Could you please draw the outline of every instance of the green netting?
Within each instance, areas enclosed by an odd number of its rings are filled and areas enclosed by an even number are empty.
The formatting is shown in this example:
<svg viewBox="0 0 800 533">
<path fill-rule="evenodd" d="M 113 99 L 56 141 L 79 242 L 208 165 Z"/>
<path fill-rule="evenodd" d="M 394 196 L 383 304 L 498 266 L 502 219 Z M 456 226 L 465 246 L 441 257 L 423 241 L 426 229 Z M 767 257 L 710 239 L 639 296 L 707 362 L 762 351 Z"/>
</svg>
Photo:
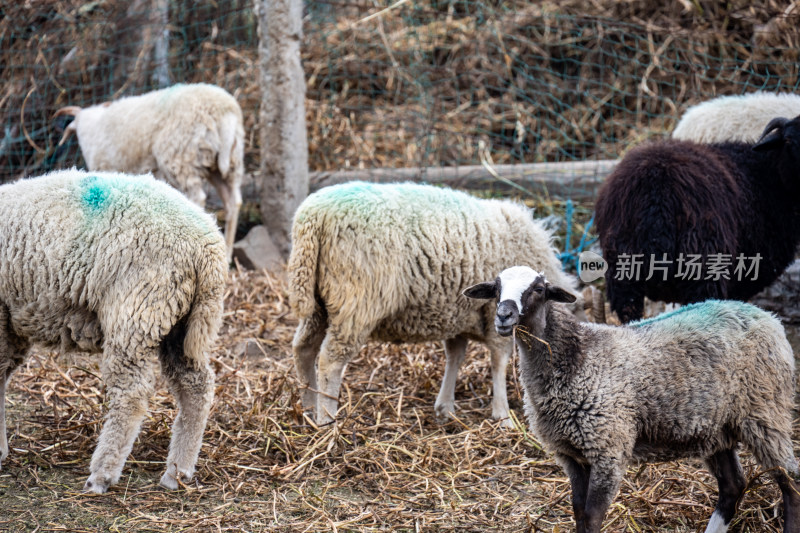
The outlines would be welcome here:
<svg viewBox="0 0 800 533">
<path fill-rule="evenodd" d="M 484 158 L 499 164 L 617 158 L 631 144 L 668 133 L 687 106 L 715 96 L 763 90 L 797 91 L 798 83 L 797 18 L 781 5 L 728 2 L 726 10 L 710 2 L 678 3 L 647 7 L 654 2 L 562 2 L 557 5 L 521 2 L 423 0 L 405 3 L 377 18 L 355 23 L 389 2 L 366 5 L 344 2 L 307 2 L 304 27 L 303 60 L 308 85 L 307 110 L 311 170 L 480 164 Z M 43 0 L 2 7 L 0 19 L 0 95 L 2 128 L 0 146 L 0 181 L 83 163 L 75 139 L 57 148 L 67 118 L 51 119 L 59 106 L 85 106 L 179 82 L 206 82 L 221 85 L 236 96 L 245 113 L 248 171 L 258 168 L 257 108 L 259 101 L 256 27 L 250 1 L 98 0 L 91 2 Z"/>
</svg>

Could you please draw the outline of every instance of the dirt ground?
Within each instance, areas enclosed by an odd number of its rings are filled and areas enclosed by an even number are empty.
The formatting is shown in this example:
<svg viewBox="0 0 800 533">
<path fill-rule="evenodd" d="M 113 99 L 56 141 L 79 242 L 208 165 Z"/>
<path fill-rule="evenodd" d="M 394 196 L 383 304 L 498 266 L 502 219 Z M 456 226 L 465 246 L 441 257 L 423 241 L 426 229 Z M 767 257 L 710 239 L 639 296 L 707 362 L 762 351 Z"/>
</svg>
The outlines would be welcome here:
<svg viewBox="0 0 800 533">
<path fill-rule="evenodd" d="M 103 391 L 97 358 L 82 354 L 57 355 L 37 349 L 10 383 L 7 408 L 11 453 L 0 471 L 0 531 L 26 532 L 165 531 L 528 531 L 573 532 L 568 479 L 521 424 L 507 431 L 489 419 L 490 382 L 488 355 L 481 347 L 471 347 L 455 391 L 460 417 L 441 426 L 432 413 L 444 366 L 444 351 L 439 344 L 398 345 L 368 344 L 347 370 L 341 397 L 348 415 L 335 427 L 314 428 L 302 417 L 290 348 L 295 322 L 288 309 L 283 281 L 265 273 L 234 273 L 226 299 L 226 318 L 213 360 L 217 375 L 216 397 L 194 481 L 172 493 L 158 487 L 174 415 L 174 405 L 162 382 L 119 483 L 103 496 L 80 493 L 103 416 Z M 683 461 L 632 468 L 607 517 L 605 531 L 697 531 L 705 527 L 716 499 L 716 484 L 697 461 Z M 747 489 L 731 532 L 777 532 L 781 516 L 779 490 L 746 458 Z M 509 396 L 515 415 L 521 416 L 521 398 L 514 370 L 509 368 Z"/>
</svg>

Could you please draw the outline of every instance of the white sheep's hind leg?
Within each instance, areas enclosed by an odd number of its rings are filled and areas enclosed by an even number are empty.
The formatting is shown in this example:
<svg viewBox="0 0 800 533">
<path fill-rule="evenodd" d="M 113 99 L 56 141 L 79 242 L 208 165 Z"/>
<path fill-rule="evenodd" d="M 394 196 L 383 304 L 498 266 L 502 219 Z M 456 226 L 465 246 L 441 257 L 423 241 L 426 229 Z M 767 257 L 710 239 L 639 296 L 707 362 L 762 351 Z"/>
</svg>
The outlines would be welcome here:
<svg viewBox="0 0 800 533">
<path fill-rule="evenodd" d="M 153 391 L 153 363 L 157 357 L 156 348 L 141 349 L 134 352 L 128 352 L 114 345 L 107 338 L 103 356 L 103 377 L 106 384 L 108 411 L 90 466 L 90 475 L 84 486 L 84 491 L 102 493 L 119 480 L 125 462 L 130 452 L 147 409 L 148 400 Z"/>
<path fill-rule="evenodd" d="M 2 463 L 7 457 L 9 453 L 7 434 L 5 407 L 5 396 L 8 384 L 13 372 L 22 361 L 22 357 L 9 360 L 10 365 L 5 372 L 3 377 L 0 377 L 0 468 L 2 467 Z"/>
<path fill-rule="evenodd" d="M 2 467 L 2 463 L 7 457 L 9 453 L 9 450 L 7 438 L 6 419 L 5 412 L 5 393 L 8 381 L 7 379 L 0 379 L 0 468 Z"/>
<path fill-rule="evenodd" d="M 13 368 L 6 372 L 5 378 L 0 378 L 0 467 L 2 467 L 2 462 L 7 458 L 9 451 L 7 436 L 5 405 L 5 395 L 7 387 Z"/>
<path fill-rule="evenodd" d="M 232 260 L 233 248 L 237 226 L 239 212 L 242 204 L 242 200 L 240 188 L 238 184 L 231 185 L 225 181 L 216 173 L 212 173 L 210 178 L 223 203 L 225 214 L 225 230 L 224 235 L 229 262 Z"/>
<path fill-rule="evenodd" d="M 467 339 L 461 336 L 458 336 L 444 341 L 446 359 L 446 363 L 443 380 L 435 404 L 435 412 L 437 417 L 444 418 L 454 415 L 455 407 L 454 390 L 459 370 L 464 360 L 467 346 Z"/>
<path fill-rule="evenodd" d="M 318 355 L 326 333 L 327 323 L 327 317 L 323 308 L 318 306 L 310 317 L 301 319 L 295 334 L 292 345 L 297 375 L 300 383 L 302 404 L 304 411 L 311 412 L 316 408 L 317 396 L 317 377 L 316 364 Z"/>
<path fill-rule="evenodd" d="M 489 346 L 491 356 L 493 391 L 492 404 L 492 415 L 495 420 L 501 420 L 502 427 L 509 428 L 514 428 L 513 423 L 510 417 L 507 394 L 506 375 L 508 362 L 512 353 L 513 345 L 510 339 L 498 338 L 496 342 L 492 342 Z"/>
<path fill-rule="evenodd" d="M 340 330 L 330 326 L 322 344 L 317 363 L 318 395 L 317 393 L 316 424 L 326 424 L 334 420 L 338 411 L 338 397 L 344 371 L 347 365 L 356 354 L 358 349 L 367 338 L 349 338 L 341 334 Z"/>
<path fill-rule="evenodd" d="M 174 360 L 167 365 L 162 358 L 162 370 L 167 378 L 169 388 L 176 400 L 178 411 L 172 429 L 172 435 L 166 465 L 166 470 L 160 480 L 160 485 L 173 490 L 178 488 L 178 480 L 187 481 L 192 479 L 208 417 L 214 397 L 214 374 L 207 363 L 197 370 Z"/>
<path fill-rule="evenodd" d="M 5 408 L 5 395 L 8 384 L 14 371 L 23 362 L 29 346 L 27 341 L 17 336 L 13 331 L 10 324 L 10 315 L 7 307 L 0 301 L 0 468 L 9 452 L 7 434 Z"/>
</svg>

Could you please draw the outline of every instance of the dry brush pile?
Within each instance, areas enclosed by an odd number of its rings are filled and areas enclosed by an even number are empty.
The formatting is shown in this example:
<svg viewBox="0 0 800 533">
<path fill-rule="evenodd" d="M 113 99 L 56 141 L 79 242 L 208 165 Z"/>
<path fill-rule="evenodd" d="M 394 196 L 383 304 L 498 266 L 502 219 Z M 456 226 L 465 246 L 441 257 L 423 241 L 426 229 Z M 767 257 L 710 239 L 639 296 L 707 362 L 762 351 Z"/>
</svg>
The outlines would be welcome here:
<svg viewBox="0 0 800 533">
<path fill-rule="evenodd" d="M 561 532 L 573 530 L 569 485 L 565 476 L 522 425 L 505 431 L 488 421 L 490 381 L 487 352 L 471 348 L 455 392 L 460 418 L 441 427 L 433 418 L 433 404 L 444 367 L 443 349 L 435 344 L 408 345 L 368 344 L 348 370 L 341 398 L 347 414 L 336 427 L 314 428 L 301 412 L 290 347 L 295 321 L 290 315 L 282 279 L 263 273 L 235 273 L 229 286 L 224 327 L 213 359 L 217 375 L 216 399 L 207 430 L 195 481 L 173 493 L 156 486 L 169 440 L 169 425 L 174 416 L 174 404 L 162 385 L 119 483 L 101 498 L 79 493 L 104 411 L 104 397 L 96 359 L 82 355 L 55 356 L 38 350 L 10 383 L 8 414 L 12 451 L 0 472 L 0 531 L 499 531 L 503 530 Z M 695 531 L 705 526 L 715 503 L 716 485 L 698 460 L 644 466 L 629 473 L 609 515 L 607 531 Z M 778 532 L 780 495 L 766 475 L 760 475 L 751 461 L 745 461 L 749 485 L 732 531 Z M 512 369 L 509 384 L 512 409 L 520 416 L 521 401 Z"/>
<path fill-rule="evenodd" d="M 350 167 L 396 167 L 479 163 L 485 149 L 495 163 L 552 161 L 616 157 L 627 145 L 668 131 L 685 107 L 712 96 L 760 90 L 797 89 L 800 7 L 797 3 L 701 0 L 661 2 L 608 0 L 547 2 L 472 0 L 429 0 L 407 3 L 375 19 L 357 22 L 377 10 L 373 2 L 308 1 L 302 55 L 308 84 L 307 107 L 311 170 L 329 170 Z M 0 117 L 4 136 L 0 146 L 0 179 L 81 161 L 75 144 L 56 150 L 62 124 L 51 122 L 52 113 L 61 105 L 95 103 L 152 88 L 154 81 L 144 59 L 151 49 L 119 38 L 118 28 L 147 27 L 129 5 L 147 6 L 164 0 L 119 1 L 33 0 L 0 7 Z M 257 109 L 259 102 L 255 23 L 249 0 L 222 2 L 170 2 L 170 71 L 174 81 L 216 83 L 233 92 L 244 109 L 249 170 L 258 167 Z M 153 38 L 143 29 L 142 39 Z"/>
</svg>

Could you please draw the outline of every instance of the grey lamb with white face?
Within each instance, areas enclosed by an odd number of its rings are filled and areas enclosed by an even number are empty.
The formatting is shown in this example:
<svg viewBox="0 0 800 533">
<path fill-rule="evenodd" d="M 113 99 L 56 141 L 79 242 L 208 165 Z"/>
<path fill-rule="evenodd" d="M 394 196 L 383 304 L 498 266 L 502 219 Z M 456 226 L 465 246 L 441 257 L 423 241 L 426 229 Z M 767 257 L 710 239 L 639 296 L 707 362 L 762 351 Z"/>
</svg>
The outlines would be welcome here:
<svg viewBox="0 0 800 533">
<path fill-rule="evenodd" d="M 528 267 L 513 267 L 501 272 L 497 279 L 472 286 L 463 293 L 470 298 L 499 300 L 494 324 L 500 335 L 514 335 L 520 354 L 520 377 L 525 393 L 525 411 L 532 430 L 567 473 L 572 484 L 573 506 L 578 533 L 598 533 L 608 508 L 617 493 L 627 466 L 634 461 L 660 461 L 691 457 L 703 458 L 719 484 L 719 501 L 705 532 L 726 532 L 746 484 L 735 448 L 741 442 L 765 469 L 770 471 L 783 492 L 785 531 L 800 532 L 800 494 L 795 480 L 799 467 L 792 450 L 791 433 L 794 386 L 794 357 L 780 321 L 768 313 L 743 302 L 711 300 L 687 306 L 656 318 L 619 327 L 576 322 L 559 302 L 570 302 L 574 296 L 548 283 L 544 275 Z"/>
</svg>

